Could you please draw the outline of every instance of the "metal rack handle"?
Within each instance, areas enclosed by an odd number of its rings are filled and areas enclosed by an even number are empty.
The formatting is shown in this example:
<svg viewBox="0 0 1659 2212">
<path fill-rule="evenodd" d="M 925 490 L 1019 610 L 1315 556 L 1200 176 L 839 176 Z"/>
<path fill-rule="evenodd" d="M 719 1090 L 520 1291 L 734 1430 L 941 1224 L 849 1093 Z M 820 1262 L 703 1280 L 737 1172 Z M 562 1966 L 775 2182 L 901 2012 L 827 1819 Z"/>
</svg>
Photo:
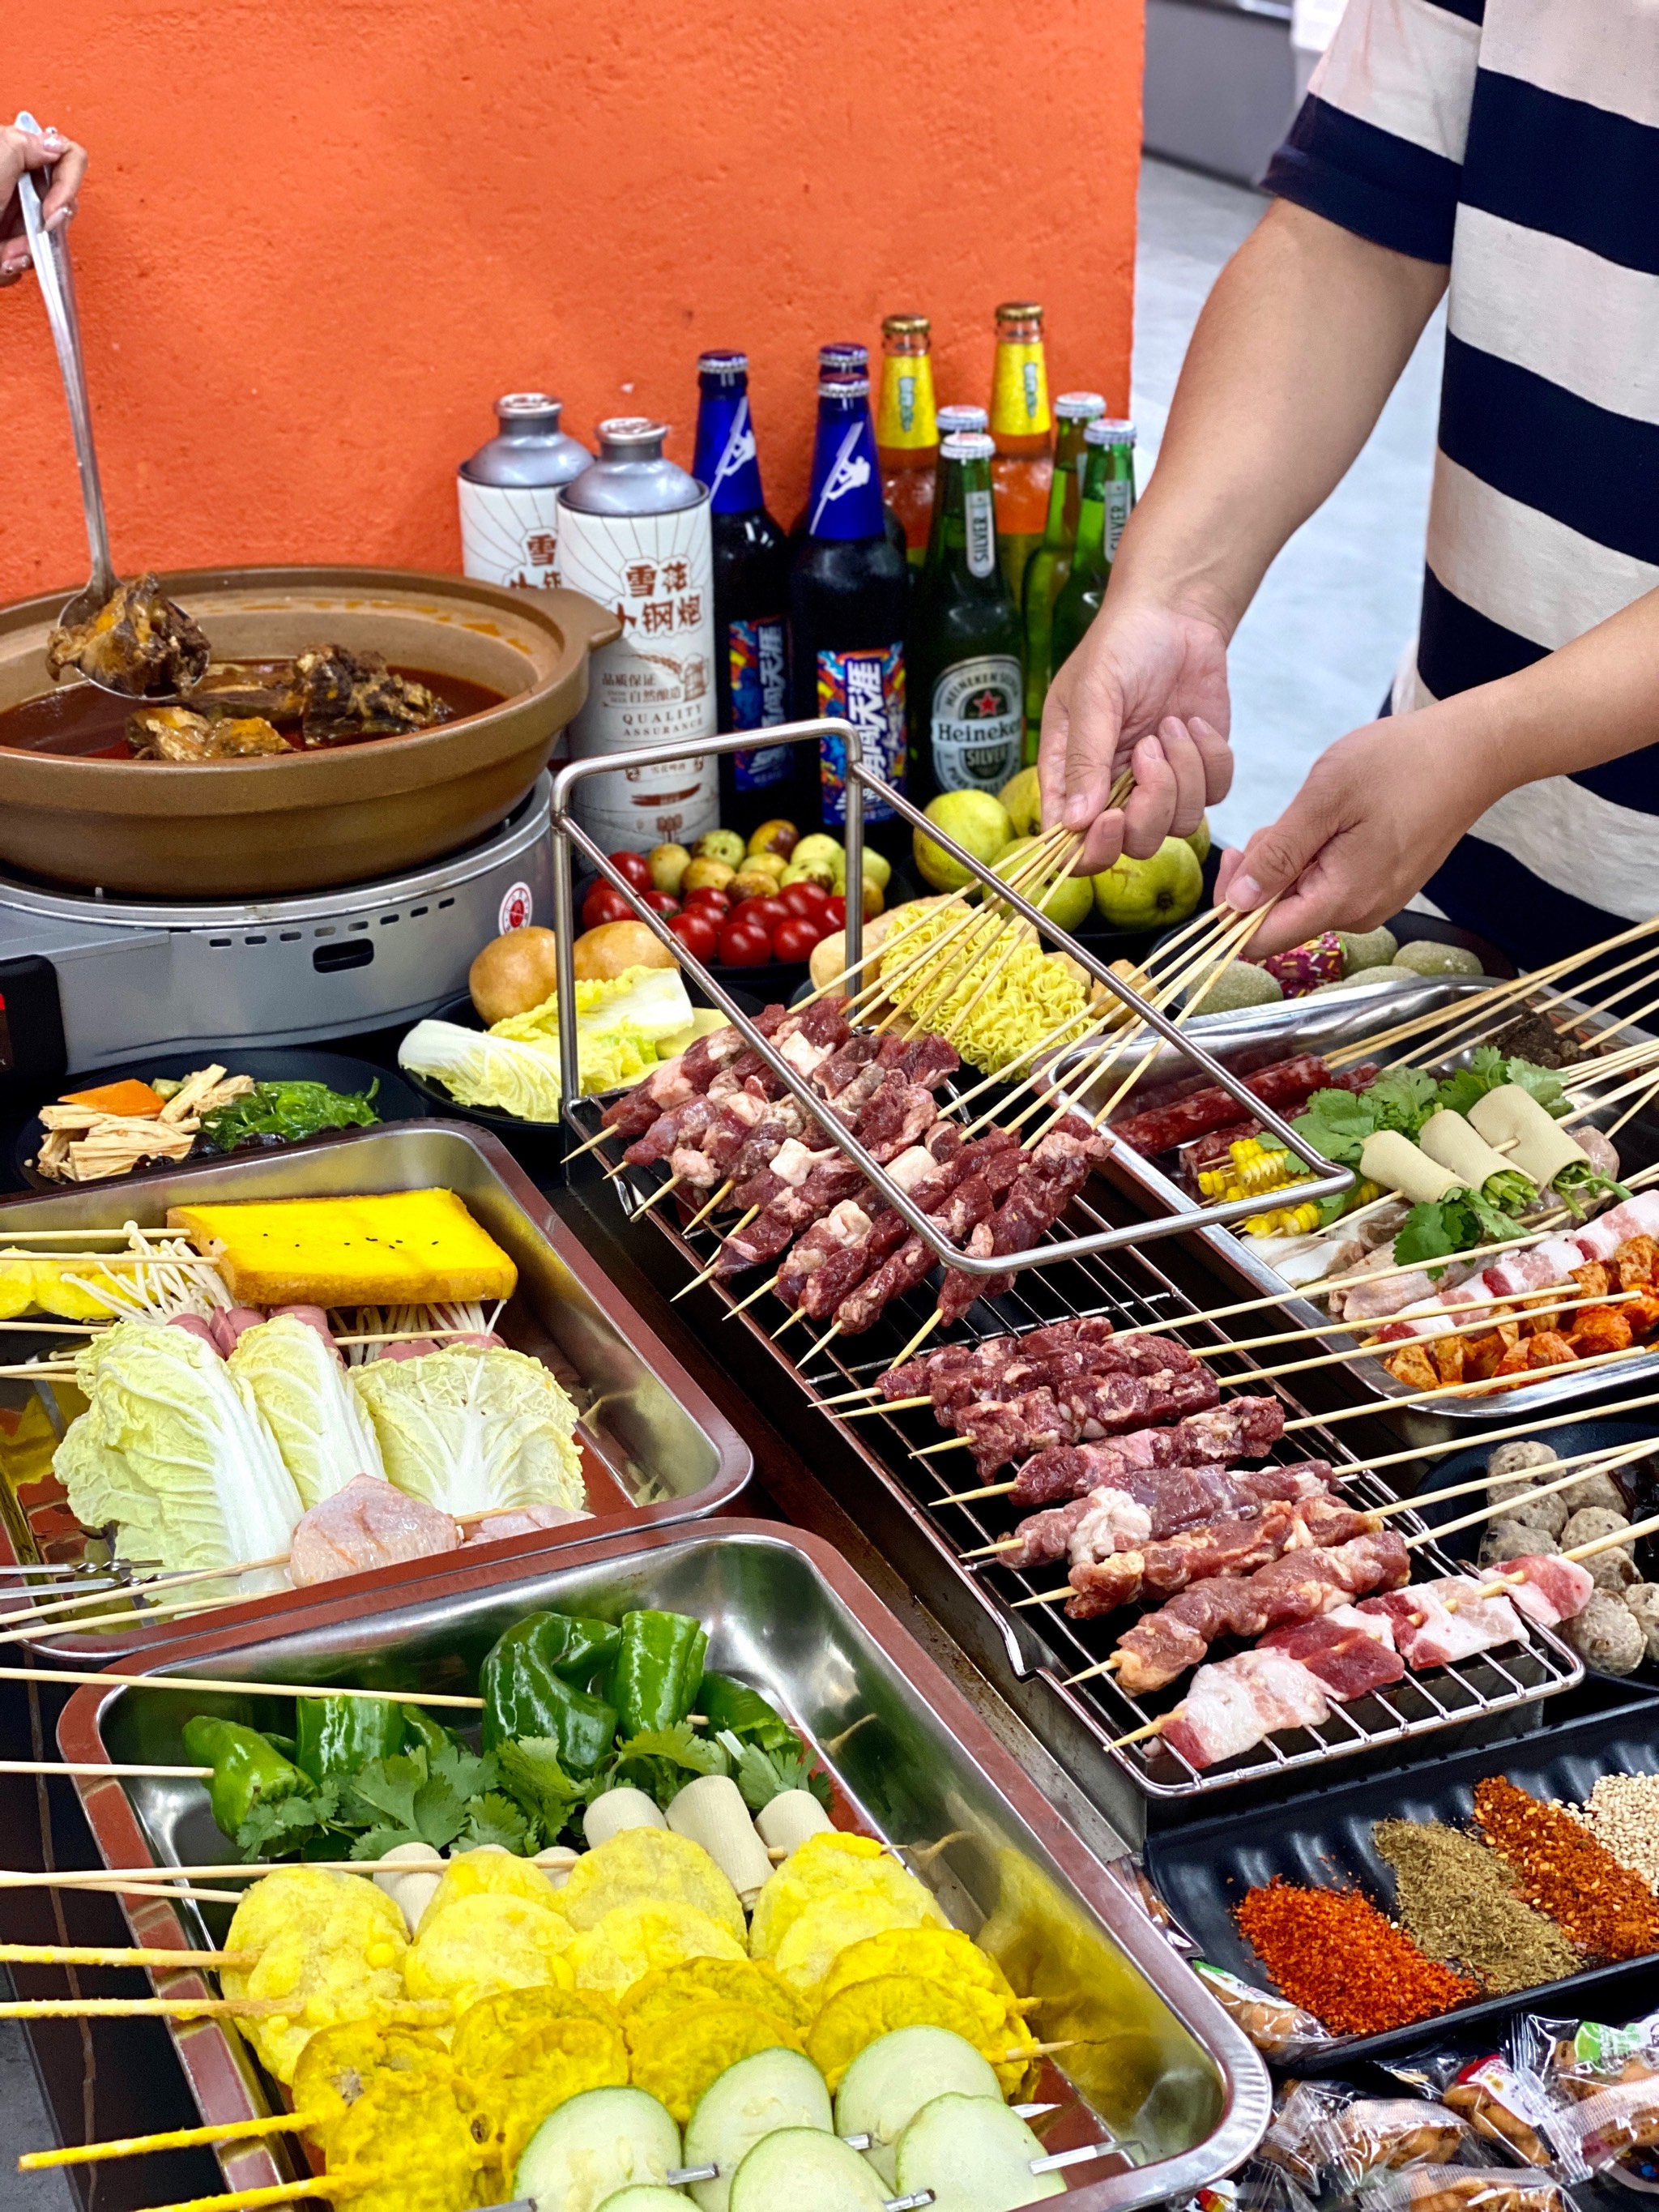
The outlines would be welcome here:
<svg viewBox="0 0 1659 2212">
<path fill-rule="evenodd" d="M 555 775 L 550 804 L 555 848 L 554 909 L 557 964 L 562 1113 L 573 1125 L 573 1097 L 580 1096 L 574 999 L 573 848 L 613 887 L 761 1057 L 769 1070 L 941 1263 L 962 1273 L 987 1278 L 1239 1219 L 1261 1211 L 1259 1195 L 1002 1255 L 969 1255 L 950 1243 L 848 1130 L 823 1113 L 824 1102 L 749 1019 L 570 815 L 570 795 L 585 777 L 616 768 L 617 755 L 569 763 Z M 1300 1202 L 1352 1188 L 1352 1171 L 1334 1166 L 1300 1139 L 1280 1115 L 1126 982 L 864 765 L 858 731 L 848 721 L 830 719 L 768 727 L 768 744 L 817 742 L 827 734 L 842 737 L 847 746 L 848 880 L 860 883 L 864 793 L 882 800 L 951 856 L 992 896 L 1012 908 L 1110 992 L 1139 1019 L 1188 1055 L 1218 1085 L 1273 1133 L 1316 1177 L 1295 1186 Z M 629 763 L 653 768 L 690 757 L 684 741 L 628 753 Z M 696 752 L 719 754 L 753 746 L 750 731 L 698 742 Z M 846 919 L 849 966 L 860 957 L 863 934 L 849 902 Z M 566 1072 L 576 1070 L 574 1095 Z"/>
</svg>

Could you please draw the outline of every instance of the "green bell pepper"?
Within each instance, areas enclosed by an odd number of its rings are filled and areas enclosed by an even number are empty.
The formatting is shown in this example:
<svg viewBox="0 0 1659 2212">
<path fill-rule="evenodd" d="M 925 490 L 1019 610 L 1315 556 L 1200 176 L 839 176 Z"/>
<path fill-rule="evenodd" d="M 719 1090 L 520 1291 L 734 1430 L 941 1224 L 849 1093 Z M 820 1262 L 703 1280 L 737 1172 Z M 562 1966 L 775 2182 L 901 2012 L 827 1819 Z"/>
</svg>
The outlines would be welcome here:
<svg viewBox="0 0 1659 2212">
<path fill-rule="evenodd" d="M 411 1752 L 417 1748 L 425 1749 L 429 1760 L 439 1753 L 449 1747 L 454 1741 L 450 1733 L 426 1709 L 412 1705 L 403 1709 L 405 1726 L 404 1750 Z"/>
<path fill-rule="evenodd" d="M 386 1700 L 351 1698 L 301 1698 L 296 1702 L 295 1763 L 315 1783 L 348 1779 L 369 1763 L 395 1755 L 404 1748 L 406 1736 L 406 1707 Z"/>
<path fill-rule="evenodd" d="M 708 1644 L 707 1632 L 695 1618 L 661 1611 L 641 1610 L 623 1614 L 620 1645 L 607 1682 L 607 1694 L 617 1709 L 623 1735 L 670 1729 L 685 1718 L 696 1705 Z"/>
<path fill-rule="evenodd" d="M 244 1725 L 210 1716 L 198 1716 L 185 1723 L 182 1735 L 185 1754 L 191 1762 L 212 1766 L 209 1790 L 211 1814 L 222 1832 L 232 1838 L 259 1802 L 279 1799 L 308 1789 L 307 1777 L 257 1731 Z"/>
<path fill-rule="evenodd" d="M 575 1622 L 559 1613 L 532 1614 L 507 1631 L 485 1656 L 480 1673 L 480 1690 L 483 1700 L 483 1744 L 487 1752 L 503 1741 L 523 1738 L 551 1739 L 557 1746 L 562 1765 L 573 1776 L 592 1773 L 609 1754 L 616 1737 L 618 1717 L 615 1706 L 575 1686 L 559 1669 L 574 1666 L 591 1673 L 598 1662 L 592 1639 L 578 1660 L 570 1631 L 604 1630 L 604 1624 Z M 620 1643 L 617 1630 L 604 1632 Z"/>
<path fill-rule="evenodd" d="M 714 1736 L 727 1730 L 744 1743 L 753 1744 L 768 1752 L 799 1748 L 800 1741 L 795 1730 L 760 1694 L 747 1684 L 721 1673 L 704 1673 L 696 1700 Z"/>
</svg>

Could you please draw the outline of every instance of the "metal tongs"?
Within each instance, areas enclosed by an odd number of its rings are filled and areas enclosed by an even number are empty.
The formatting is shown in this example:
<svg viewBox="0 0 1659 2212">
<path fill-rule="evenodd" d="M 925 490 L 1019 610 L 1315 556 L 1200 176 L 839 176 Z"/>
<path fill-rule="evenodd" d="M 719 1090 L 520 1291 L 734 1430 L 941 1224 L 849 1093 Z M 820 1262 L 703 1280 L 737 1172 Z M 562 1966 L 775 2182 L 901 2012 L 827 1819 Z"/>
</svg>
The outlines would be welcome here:
<svg viewBox="0 0 1659 2212">
<path fill-rule="evenodd" d="M 42 219 L 41 194 L 34 174 L 25 171 L 17 185 L 25 231 L 51 327 L 64 386 L 77 460 L 93 570 L 87 586 L 66 603 L 58 617 L 58 626 L 70 629 L 91 619 L 113 596 L 119 583 L 112 565 L 90 415 L 66 226 L 49 234 Z M 111 696 L 130 700 L 134 696 L 82 672 L 85 679 Z M 16 116 L 16 128 L 43 136 L 33 115 L 24 110 Z M 163 704 L 180 695 L 146 693 L 144 704 Z M 50 183 L 51 169 L 40 173 Z"/>
</svg>

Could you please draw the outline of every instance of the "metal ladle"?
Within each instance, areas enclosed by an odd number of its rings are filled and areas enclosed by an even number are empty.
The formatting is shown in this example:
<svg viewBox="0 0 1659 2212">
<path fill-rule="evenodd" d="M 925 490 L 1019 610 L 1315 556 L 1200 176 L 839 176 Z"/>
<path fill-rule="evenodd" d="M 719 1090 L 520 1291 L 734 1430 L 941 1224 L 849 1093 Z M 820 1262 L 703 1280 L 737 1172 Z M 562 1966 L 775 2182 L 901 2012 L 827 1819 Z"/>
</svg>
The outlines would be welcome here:
<svg viewBox="0 0 1659 2212">
<path fill-rule="evenodd" d="M 42 218 L 40 193 L 34 173 L 25 171 L 17 185 L 26 234 L 52 334 L 64 386 L 76 449 L 93 571 L 87 586 L 65 603 L 58 617 L 60 627 L 71 628 L 91 619 L 112 597 L 119 583 L 112 566 L 86 383 L 66 227 L 48 233 Z M 112 696 L 130 701 L 137 696 L 82 672 L 83 679 Z M 37 136 L 44 135 L 31 113 L 19 112 L 15 125 Z M 142 694 L 146 704 L 164 704 L 180 697 L 177 692 Z"/>
</svg>

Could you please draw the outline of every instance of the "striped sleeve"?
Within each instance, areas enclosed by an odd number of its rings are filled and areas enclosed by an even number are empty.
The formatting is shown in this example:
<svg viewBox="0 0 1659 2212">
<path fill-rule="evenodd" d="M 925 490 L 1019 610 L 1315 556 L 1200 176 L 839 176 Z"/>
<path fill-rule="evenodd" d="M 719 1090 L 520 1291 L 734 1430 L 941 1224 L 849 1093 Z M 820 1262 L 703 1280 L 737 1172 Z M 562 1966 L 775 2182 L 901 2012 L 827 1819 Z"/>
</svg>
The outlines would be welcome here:
<svg viewBox="0 0 1659 2212">
<path fill-rule="evenodd" d="M 1449 264 L 1480 40 L 1482 0 L 1352 0 L 1287 138 L 1273 157 L 1264 179 L 1266 189 L 1382 246 L 1426 261 Z"/>
</svg>

